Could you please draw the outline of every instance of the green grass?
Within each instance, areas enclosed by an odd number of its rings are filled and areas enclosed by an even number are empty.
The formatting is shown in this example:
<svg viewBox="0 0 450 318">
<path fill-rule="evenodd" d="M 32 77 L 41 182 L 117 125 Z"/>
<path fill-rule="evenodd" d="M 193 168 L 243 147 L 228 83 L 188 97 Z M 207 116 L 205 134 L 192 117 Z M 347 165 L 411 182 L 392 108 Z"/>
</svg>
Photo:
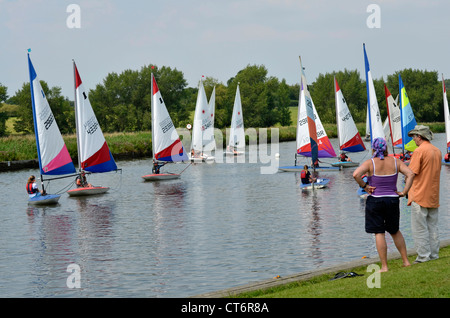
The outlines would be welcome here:
<svg viewBox="0 0 450 318">
<path fill-rule="evenodd" d="M 348 270 L 347 272 L 353 271 L 364 276 L 345 278 L 330 281 L 334 274 L 321 275 L 310 280 L 288 284 L 266 290 L 261 290 L 233 296 L 243 298 L 364 298 L 450 298 L 450 246 L 440 249 L 440 259 L 413 265 L 409 267 L 402 267 L 402 263 L 400 259 L 390 260 L 388 263 L 389 271 L 380 274 L 380 288 L 369 288 L 367 282 L 374 282 L 373 277 L 374 271 L 367 272 L 367 266 L 359 267 Z M 415 256 L 409 257 L 411 264 L 414 260 Z"/>
</svg>

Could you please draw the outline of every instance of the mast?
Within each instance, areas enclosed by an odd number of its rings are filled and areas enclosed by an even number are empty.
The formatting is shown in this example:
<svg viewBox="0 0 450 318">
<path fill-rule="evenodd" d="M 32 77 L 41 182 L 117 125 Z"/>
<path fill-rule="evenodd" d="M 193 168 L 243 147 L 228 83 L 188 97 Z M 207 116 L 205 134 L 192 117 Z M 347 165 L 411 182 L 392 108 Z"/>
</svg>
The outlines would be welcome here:
<svg viewBox="0 0 450 318">
<path fill-rule="evenodd" d="M 74 83 L 74 103 L 75 115 L 76 127 L 77 147 L 78 162 L 79 168 L 79 172 L 80 174 L 82 170 L 81 165 L 80 143 L 79 129 L 78 110 L 78 104 L 76 90 L 77 89 L 76 84 L 76 65 L 74 60 L 72 60 L 73 62 Z"/>
<path fill-rule="evenodd" d="M 154 105 L 153 98 L 154 94 L 153 89 L 154 89 L 153 85 L 154 77 L 153 73 L 151 73 L 151 125 L 152 143 L 152 149 L 153 161 L 156 161 L 155 156 L 155 147 L 154 130 L 155 118 Z"/>
<path fill-rule="evenodd" d="M 45 191 L 44 187 L 42 171 L 42 167 L 40 149 L 39 140 L 38 135 L 39 137 L 36 116 L 36 112 L 35 107 L 34 94 L 33 79 L 32 70 L 33 68 L 33 73 L 35 73 L 34 68 L 32 65 L 30 58 L 29 53 L 27 53 L 29 66 L 30 84 L 30 89 L 32 105 L 32 109 L 34 124 L 34 128 L 36 144 L 37 148 L 40 177 L 41 185 L 43 192 Z"/>
<path fill-rule="evenodd" d="M 337 92 L 337 82 L 335 76 L 334 77 L 334 83 L 335 101 L 336 119 L 337 129 L 337 133 L 338 139 L 339 149 L 341 148 L 340 139 L 340 134 L 339 119 L 338 108 L 338 104 L 337 97 L 338 99 Z"/>
</svg>

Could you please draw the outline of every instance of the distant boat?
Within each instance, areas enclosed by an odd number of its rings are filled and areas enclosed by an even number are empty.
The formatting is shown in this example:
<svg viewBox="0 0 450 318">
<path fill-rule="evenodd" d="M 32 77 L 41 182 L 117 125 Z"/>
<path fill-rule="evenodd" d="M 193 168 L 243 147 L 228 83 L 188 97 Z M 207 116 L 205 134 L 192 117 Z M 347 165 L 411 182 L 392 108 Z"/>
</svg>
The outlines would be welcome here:
<svg viewBox="0 0 450 318">
<path fill-rule="evenodd" d="M 402 144 L 403 152 L 408 151 L 412 152 L 418 147 L 412 138 L 408 136 L 408 132 L 413 129 L 414 129 L 417 124 L 413 112 L 409 99 L 400 74 L 399 75 L 399 104 L 401 112 L 402 134 Z"/>
<path fill-rule="evenodd" d="M 225 155 L 229 155 L 234 156 L 241 155 L 245 153 L 245 136 L 243 114 L 242 109 L 242 105 L 240 96 L 239 83 L 238 84 L 236 90 L 234 103 L 229 137 L 228 144 L 224 153 Z"/>
<path fill-rule="evenodd" d="M 73 61 L 75 92 L 75 114 L 77 138 L 77 142 L 79 169 L 79 177 L 82 178 L 85 173 L 104 173 L 118 170 L 117 166 L 108 146 L 87 95 L 80 77 L 75 61 Z M 74 189 L 68 190 L 67 193 L 72 197 L 94 195 L 106 193 L 111 188 L 100 186 L 90 186 L 80 186 Z"/>
<path fill-rule="evenodd" d="M 160 162 L 165 163 L 188 161 L 188 159 L 181 141 L 172 121 L 164 102 L 162 96 L 155 79 L 153 73 L 151 75 L 151 88 L 152 96 L 151 103 L 152 125 L 152 142 L 153 162 L 154 166 L 152 174 L 141 176 L 146 181 L 154 181 L 174 179 L 180 178 L 181 174 L 171 173 L 163 173 L 159 172 L 159 168 Z"/>
<path fill-rule="evenodd" d="M 445 126 L 446 134 L 446 138 L 447 154 L 450 154 L 450 118 L 448 102 L 447 97 L 445 83 L 443 75 L 442 77 L 443 93 L 444 113 Z M 450 162 L 446 162 L 444 158 L 441 163 L 445 165 L 450 165 Z"/>
<path fill-rule="evenodd" d="M 363 48 L 365 64 L 366 86 L 367 91 L 368 109 L 371 144 L 372 144 L 373 140 L 380 137 L 385 138 L 382 122 L 376 95 L 371 72 L 365 48 L 365 44 L 363 44 Z"/>
<path fill-rule="evenodd" d="M 36 142 L 42 190 L 45 191 L 43 182 L 45 181 L 43 176 L 51 175 L 56 176 L 65 175 L 65 177 L 74 176 L 75 168 L 69 153 L 63 139 L 47 99 L 42 88 L 28 53 L 28 61 L 30 80 L 30 86 L 34 127 Z M 29 199 L 28 204 L 39 205 L 56 204 L 60 198 L 60 194 L 47 194 L 45 195 L 38 195 Z M 51 178 L 46 180 L 52 180 Z"/>
<path fill-rule="evenodd" d="M 386 100 L 387 110 L 387 117 L 383 128 L 385 132 L 386 137 L 386 141 L 390 140 L 393 148 L 393 153 L 395 153 L 395 148 L 401 147 L 402 141 L 402 137 L 401 116 L 400 109 L 396 100 L 394 100 L 390 92 L 385 84 L 384 84 Z"/>
<path fill-rule="evenodd" d="M 210 142 L 210 137 L 208 133 L 209 128 L 212 127 L 212 119 L 209 105 L 208 104 L 206 94 L 204 89 L 203 80 L 200 80 L 198 93 L 194 117 L 194 121 L 192 131 L 192 139 L 190 155 L 190 160 L 194 162 L 200 162 L 213 161 L 216 159 L 211 155 L 207 155 L 204 145 Z M 214 137 L 214 134 L 211 135 Z"/>
<path fill-rule="evenodd" d="M 334 77 L 335 93 L 336 118 L 338 137 L 341 152 L 361 152 L 366 150 L 364 143 L 359 133 L 355 123 L 348 107 L 345 99 L 336 79 Z M 331 166 L 342 167 L 352 167 L 359 166 L 359 162 L 347 161 L 341 161 L 333 164 Z"/>
<path fill-rule="evenodd" d="M 304 190 L 319 189 L 326 188 L 330 180 L 331 179 L 326 178 L 318 178 L 314 183 L 302 184 L 300 184 L 300 188 Z"/>
<path fill-rule="evenodd" d="M 318 161 L 318 158 L 330 158 L 337 157 L 318 115 L 308 89 L 306 79 L 300 58 L 301 77 L 297 127 L 296 146 L 297 150 L 295 156 L 295 166 L 283 166 L 278 168 L 282 171 L 292 171 L 297 172 L 302 170 L 303 166 L 297 166 L 297 157 L 300 156 L 311 158 L 312 163 Z M 312 167 L 313 170 L 339 171 L 340 167 L 324 166 Z M 308 110 L 312 112 L 309 118 L 307 112 Z"/>
</svg>

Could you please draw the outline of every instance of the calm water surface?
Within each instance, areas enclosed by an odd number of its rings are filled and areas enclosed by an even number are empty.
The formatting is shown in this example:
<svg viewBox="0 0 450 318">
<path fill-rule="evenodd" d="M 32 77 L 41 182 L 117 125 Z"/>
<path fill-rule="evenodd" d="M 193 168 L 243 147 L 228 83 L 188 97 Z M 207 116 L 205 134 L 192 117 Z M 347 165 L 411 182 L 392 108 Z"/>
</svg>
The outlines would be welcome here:
<svg viewBox="0 0 450 318">
<path fill-rule="evenodd" d="M 38 170 L 26 170 L 0 174 L 0 187 L 13 190 L 3 197 L 0 216 L 0 297 L 185 297 L 291 274 L 348 261 L 377 255 L 372 236 L 364 232 L 364 201 L 356 195 L 357 186 L 352 177 L 353 167 L 337 172 L 321 172 L 319 176 L 330 178 L 329 188 L 313 191 L 299 190 L 299 173 L 284 172 L 273 174 L 261 174 L 260 168 L 269 164 L 260 162 L 253 163 L 247 158 L 245 163 L 193 164 L 182 173 L 182 179 L 155 183 L 143 182 L 141 176 L 151 171 L 151 160 L 118 161 L 122 174 L 109 173 L 90 178 L 92 184 L 112 186 L 110 192 L 105 195 L 86 198 L 70 198 L 64 192 L 57 206 L 40 208 L 28 207 L 25 183 L 30 174 L 37 174 Z M 441 239 L 450 238 L 448 198 L 450 167 L 442 167 L 440 223 Z M 409 248 L 413 246 L 410 227 L 410 209 L 402 198 L 401 203 L 401 228 Z M 279 143 L 279 165 L 293 165 L 295 142 Z M 80 266 L 81 288 L 68 289 L 66 281 L 70 274 L 66 269 L 71 263 Z M 66 179 L 51 182 L 49 192 L 59 192 L 71 182 Z M 437 134 L 433 143 L 445 151 L 444 134 Z M 370 158 L 367 152 L 349 155 L 355 162 Z M 186 168 L 186 164 L 170 165 L 169 170 L 178 172 Z M 388 237 L 389 251 L 396 251 L 392 241 Z M 337 140 L 332 139 L 333 144 L 337 150 Z"/>
</svg>

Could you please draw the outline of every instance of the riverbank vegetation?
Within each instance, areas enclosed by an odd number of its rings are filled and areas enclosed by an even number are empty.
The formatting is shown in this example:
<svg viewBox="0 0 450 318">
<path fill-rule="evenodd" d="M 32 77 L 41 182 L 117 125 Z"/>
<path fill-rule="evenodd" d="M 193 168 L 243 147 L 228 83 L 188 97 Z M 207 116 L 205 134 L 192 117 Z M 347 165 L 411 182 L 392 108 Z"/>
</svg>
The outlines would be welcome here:
<svg viewBox="0 0 450 318">
<path fill-rule="evenodd" d="M 126 159 L 152 157 L 152 144 L 150 131 L 139 132 L 105 133 L 105 138 L 115 159 Z M 31 160 L 37 158 L 36 143 L 33 133 L 25 135 L 13 135 L 5 137 L 0 137 L 0 162 L 5 161 Z M 279 142 L 292 141 L 296 139 L 296 126 L 291 126 L 283 127 L 272 127 L 278 129 L 279 133 Z M 77 155 L 76 134 L 62 135 L 70 154 L 76 163 Z M 336 124 L 323 124 L 329 138 L 335 138 L 337 134 Z M 440 133 L 445 131 L 445 127 L 444 123 L 424 123 L 430 126 L 431 130 L 436 133 Z M 180 138 L 182 138 L 186 147 L 190 147 L 190 137 L 187 129 L 180 129 Z M 221 133 L 216 134 L 216 138 L 222 137 L 223 145 L 226 145 L 226 138 L 227 129 L 220 129 Z M 365 123 L 358 123 L 357 126 L 362 136 L 365 132 Z M 267 142 L 271 142 L 271 129 L 267 129 Z M 257 135 L 262 129 L 255 129 Z M 183 139 L 188 137 L 189 140 Z"/>
<path fill-rule="evenodd" d="M 450 263 L 450 247 L 441 248 L 439 259 L 406 267 L 402 267 L 402 263 L 401 259 L 389 261 L 389 272 L 381 273 L 379 288 L 369 288 L 367 282 L 369 279 L 374 284 L 370 277 L 374 272 L 367 272 L 367 266 L 359 267 L 344 271 L 346 272 L 354 272 L 364 276 L 358 276 L 333 280 L 334 274 L 329 274 L 321 275 L 307 281 L 297 282 L 265 290 L 261 290 L 233 296 L 233 297 L 250 298 L 367 298 L 448 298 L 450 295 L 450 277 L 448 268 Z M 409 257 L 411 264 L 414 260 L 415 256 Z"/>
</svg>

